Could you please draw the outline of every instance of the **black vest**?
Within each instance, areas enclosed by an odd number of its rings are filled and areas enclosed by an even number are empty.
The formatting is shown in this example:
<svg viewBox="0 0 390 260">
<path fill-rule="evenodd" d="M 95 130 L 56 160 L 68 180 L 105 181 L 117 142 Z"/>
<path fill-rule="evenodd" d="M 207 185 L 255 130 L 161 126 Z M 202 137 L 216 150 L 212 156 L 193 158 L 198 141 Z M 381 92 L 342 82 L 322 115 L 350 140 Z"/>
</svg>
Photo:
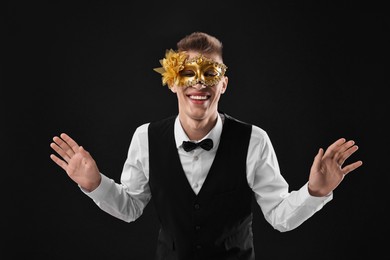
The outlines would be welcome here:
<svg viewBox="0 0 390 260">
<path fill-rule="evenodd" d="M 224 114 L 225 118 L 220 142 L 216 156 L 200 192 L 196 195 L 189 184 L 182 167 L 176 146 L 174 135 L 174 126 L 175 116 L 155 122 L 151 122 L 148 129 L 150 177 L 149 181 L 152 197 L 161 226 L 158 239 L 156 259 L 183 260 L 199 259 L 201 260 L 254 259 L 253 237 L 252 230 L 252 213 L 251 209 L 253 194 L 247 182 L 246 173 L 246 160 L 252 126 Z"/>
</svg>

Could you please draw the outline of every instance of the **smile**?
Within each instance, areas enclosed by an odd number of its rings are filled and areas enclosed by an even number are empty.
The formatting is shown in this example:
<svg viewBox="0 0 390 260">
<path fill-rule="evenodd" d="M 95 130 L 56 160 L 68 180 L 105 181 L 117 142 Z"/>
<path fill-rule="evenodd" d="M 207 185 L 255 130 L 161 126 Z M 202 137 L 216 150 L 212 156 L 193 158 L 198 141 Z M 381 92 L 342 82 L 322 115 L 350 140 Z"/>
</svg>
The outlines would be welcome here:
<svg viewBox="0 0 390 260">
<path fill-rule="evenodd" d="M 203 100 L 206 100 L 210 98 L 210 96 L 202 95 L 189 95 L 188 97 L 193 100 L 201 100 L 199 101 Z"/>
</svg>

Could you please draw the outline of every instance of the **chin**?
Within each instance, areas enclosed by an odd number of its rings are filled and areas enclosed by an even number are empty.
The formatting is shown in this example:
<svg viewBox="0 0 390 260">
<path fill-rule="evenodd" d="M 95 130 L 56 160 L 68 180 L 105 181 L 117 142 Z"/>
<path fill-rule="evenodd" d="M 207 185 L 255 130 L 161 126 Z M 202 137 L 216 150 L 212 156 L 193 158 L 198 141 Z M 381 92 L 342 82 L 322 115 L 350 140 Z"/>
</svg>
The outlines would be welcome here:
<svg viewBox="0 0 390 260">
<path fill-rule="evenodd" d="M 213 113 L 209 113 L 212 112 L 207 108 L 195 108 L 197 109 L 192 109 L 189 112 L 190 117 L 195 120 L 202 120 L 210 116 Z"/>
</svg>

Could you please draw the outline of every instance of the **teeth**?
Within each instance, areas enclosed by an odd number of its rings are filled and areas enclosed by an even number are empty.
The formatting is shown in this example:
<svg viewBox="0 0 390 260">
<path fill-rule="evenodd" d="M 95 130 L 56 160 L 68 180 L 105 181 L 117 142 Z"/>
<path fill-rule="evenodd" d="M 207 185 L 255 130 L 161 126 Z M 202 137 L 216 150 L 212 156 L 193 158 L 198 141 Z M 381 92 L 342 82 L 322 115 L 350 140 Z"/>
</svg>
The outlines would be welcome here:
<svg viewBox="0 0 390 260">
<path fill-rule="evenodd" d="M 190 98 L 192 99 L 201 100 L 206 100 L 207 98 L 207 96 L 192 96 L 191 94 Z"/>
</svg>

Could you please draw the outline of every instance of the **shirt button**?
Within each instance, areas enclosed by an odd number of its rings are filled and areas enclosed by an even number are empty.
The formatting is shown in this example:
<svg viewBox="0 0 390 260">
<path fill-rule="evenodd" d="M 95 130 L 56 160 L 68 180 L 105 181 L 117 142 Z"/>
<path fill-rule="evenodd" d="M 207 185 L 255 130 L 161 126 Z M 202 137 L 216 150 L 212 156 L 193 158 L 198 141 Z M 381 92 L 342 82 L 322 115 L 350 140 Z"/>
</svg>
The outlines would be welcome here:
<svg viewBox="0 0 390 260">
<path fill-rule="evenodd" d="M 198 156 L 194 156 L 193 160 L 196 161 L 200 158 Z"/>
<path fill-rule="evenodd" d="M 194 206 L 194 207 L 196 210 L 200 209 L 200 206 L 197 202 Z"/>
</svg>

